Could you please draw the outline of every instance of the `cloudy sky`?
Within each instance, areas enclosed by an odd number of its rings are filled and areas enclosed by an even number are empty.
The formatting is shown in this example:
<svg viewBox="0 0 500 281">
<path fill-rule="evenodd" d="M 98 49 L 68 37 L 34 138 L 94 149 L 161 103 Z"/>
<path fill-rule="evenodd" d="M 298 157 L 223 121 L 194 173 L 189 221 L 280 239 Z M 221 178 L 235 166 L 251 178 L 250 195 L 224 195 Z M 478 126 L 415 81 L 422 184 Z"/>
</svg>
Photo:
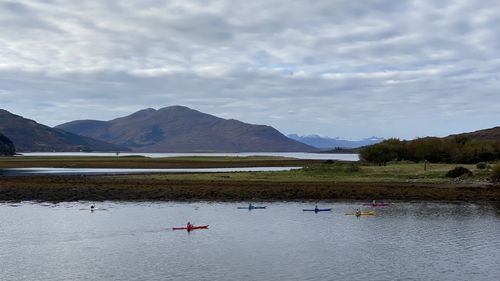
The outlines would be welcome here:
<svg viewBox="0 0 500 281">
<path fill-rule="evenodd" d="M 293 1 L 289 0 L 217 1 L 198 0 L 148 1 L 56 1 L 0 1 L 0 107 L 51 126 L 77 119 L 93 119 L 106 120 L 125 115 L 144 108 L 183 105 L 225 118 L 235 118 L 246 122 L 271 125 L 284 133 L 312 134 L 357 138 L 372 136 L 410 138 L 468 131 L 500 125 L 500 0 L 478 0 L 457 1 L 337 0 Z"/>
</svg>

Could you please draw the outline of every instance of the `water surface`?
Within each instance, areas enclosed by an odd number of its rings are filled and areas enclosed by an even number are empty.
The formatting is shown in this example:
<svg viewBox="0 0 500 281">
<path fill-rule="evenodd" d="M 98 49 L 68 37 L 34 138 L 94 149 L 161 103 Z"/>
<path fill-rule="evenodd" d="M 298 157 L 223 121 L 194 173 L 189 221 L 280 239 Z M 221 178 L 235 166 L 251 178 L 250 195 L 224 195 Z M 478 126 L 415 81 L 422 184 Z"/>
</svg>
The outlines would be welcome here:
<svg viewBox="0 0 500 281">
<path fill-rule="evenodd" d="M 359 154 L 347 154 L 325 153 L 315 153 L 293 152 L 248 152 L 246 153 L 120 153 L 119 156 L 142 156 L 154 158 L 171 157 L 194 157 L 198 156 L 213 157 L 240 157 L 263 156 L 285 157 L 310 160 L 332 160 L 355 161 L 359 160 Z M 84 152 L 33 152 L 29 153 L 21 153 L 25 156 L 109 156 L 116 156 L 116 153 L 104 153 L 92 152 L 88 153 Z"/>
<path fill-rule="evenodd" d="M 42 204 L 25 202 L 17 204 L 0 203 L 0 258 L 2 280 L 225 280 L 497 280 L 500 275 L 500 230 L 499 209 L 489 205 L 418 203 L 399 203 L 387 208 L 378 208 L 376 217 L 357 217 L 343 215 L 359 207 L 359 203 L 319 203 L 320 207 L 333 207 L 332 213 L 304 213 L 300 209 L 314 206 L 308 203 L 254 203 L 268 205 L 268 210 L 236 210 L 237 206 L 245 206 L 247 203 L 97 203 L 98 211 L 89 212 L 89 203 Z M 170 227 L 183 225 L 188 221 L 197 224 L 210 224 L 209 229 L 190 232 L 172 231 Z"/>
<path fill-rule="evenodd" d="M 290 171 L 291 170 L 301 169 L 301 167 L 247 167 L 225 168 L 148 168 L 144 169 L 136 168 L 60 168 L 39 167 L 35 168 L 8 168 L 0 169 L 0 175 L 9 176 L 49 175 L 107 175 L 130 174 L 141 174 L 164 173 L 217 173 L 240 172 Z"/>
</svg>

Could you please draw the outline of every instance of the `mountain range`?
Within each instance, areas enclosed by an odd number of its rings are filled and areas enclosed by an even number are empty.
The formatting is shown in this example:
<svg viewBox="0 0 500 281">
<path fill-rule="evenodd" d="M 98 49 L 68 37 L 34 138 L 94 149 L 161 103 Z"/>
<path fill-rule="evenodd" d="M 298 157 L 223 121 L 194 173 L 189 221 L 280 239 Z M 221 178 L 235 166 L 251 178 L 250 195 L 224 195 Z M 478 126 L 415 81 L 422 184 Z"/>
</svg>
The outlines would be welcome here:
<svg viewBox="0 0 500 281">
<path fill-rule="evenodd" d="M 125 147 L 108 143 L 101 141 L 78 135 L 58 129 L 52 128 L 38 123 L 33 120 L 16 115 L 5 110 L 0 109 L 0 133 L 9 139 L 14 143 L 16 150 L 20 152 L 29 152 L 33 151 L 42 152 L 49 152 L 56 151 L 60 152 L 81 151 L 128 151 L 129 149 Z"/>
<path fill-rule="evenodd" d="M 323 137 L 318 135 L 312 135 L 302 136 L 295 134 L 291 134 L 287 137 L 301 142 L 317 148 L 324 149 L 347 148 L 356 148 L 369 145 L 375 144 L 380 142 L 384 140 L 383 138 L 373 137 L 367 138 L 360 140 L 349 140 L 338 138 Z"/>
<path fill-rule="evenodd" d="M 272 127 L 264 125 L 254 125 L 231 119 L 225 119 L 204 113 L 182 106 L 171 106 L 156 110 L 151 108 L 142 110 L 127 116 L 108 121 L 88 120 L 79 120 L 61 124 L 55 128 L 76 134 L 127 147 L 138 152 L 309 152 L 318 151 L 314 147 L 288 138 Z"/>
<path fill-rule="evenodd" d="M 0 155 L 12 155 L 16 150 L 20 152 L 41 151 L 51 152 L 78 151 L 126 151 L 149 152 L 315 152 L 320 150 L 337 149 L 342 150 L 363 147 L 380 142 L 384 139 L 373 137 L 356 141 L 324 137 L 316 135 L 304 136 L 293 134 L 287 137 L 272 127 L 264 125 L 254 125 L 231 119 L 225 119 L 204 113 L 182 106 L 170 106 L 158 110 L 149 108 L 139 111 L 127 116 L 114 119 L 109 121 L 89 120 L 79 120 L 65 123 L 53 128 L 40 124 L 33 120 L 0 109 Z M 452 135 L 445 138 L 461 136 L 476 140 L 500 140 L 500 126 L 468 133 Z"/>
</svg>

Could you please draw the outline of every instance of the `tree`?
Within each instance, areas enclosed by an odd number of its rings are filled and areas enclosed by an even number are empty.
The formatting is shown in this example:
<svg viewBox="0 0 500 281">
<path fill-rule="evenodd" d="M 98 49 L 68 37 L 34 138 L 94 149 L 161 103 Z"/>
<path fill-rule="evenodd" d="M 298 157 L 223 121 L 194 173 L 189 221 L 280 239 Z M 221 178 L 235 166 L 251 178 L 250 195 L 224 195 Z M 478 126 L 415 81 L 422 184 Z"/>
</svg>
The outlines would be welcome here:
<svg viewBox="0 0 500 281">
<path fill-rule="evenodd" d="M 4 136 L 5 135 L 0 134 L 0 155 L 14 155 L 15 153 L 15 147 L 11 140 Z"/>
<path fill-rule="evenodd" d="M 392 160 L 395 160 L 399 157 L 395 151 L 391 151 L 391 147 L 383 143 L 376 144 L 365 148 L 360 152 L 360 158 L 365 161 L 379 164 L 380 165 L 386 165 L 386 163 Z"/>
</svg>

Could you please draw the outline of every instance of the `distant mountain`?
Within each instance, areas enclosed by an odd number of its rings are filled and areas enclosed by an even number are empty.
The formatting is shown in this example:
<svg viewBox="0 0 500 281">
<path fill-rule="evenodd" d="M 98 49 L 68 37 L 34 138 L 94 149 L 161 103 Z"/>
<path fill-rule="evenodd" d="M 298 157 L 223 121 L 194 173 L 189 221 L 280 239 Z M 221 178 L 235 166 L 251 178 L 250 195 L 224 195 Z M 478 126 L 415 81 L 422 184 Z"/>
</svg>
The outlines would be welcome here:
<svg viewBox="0 0 500 281">
<path fill-rule="evenodd" d="M 384 140 L 383 138 L 373 137 L 360 140 L 348 140 L 337 138 L 323 137 L 316 135 L 300 136 L 296 134 L 291 134 L 287 137 L 302 142 L 311 146 L 316 147 L 322 149 L 347 148 L 356 148 L 377 143 L 378 143 Z"/>
<path fill-rule="evenodd" d="M 32 151 L 43 152 L 50 152 L 54 151 L 61 152 L 84 151 L 124 151 L 129 150 L 124 147 L 81 136 L 58 129 L 54 129 L 31 120 L 11 113 L 5 110 L 0 109 L 0 132 L 12 141 L 19 152 L 28 152 Z"/>
<path fill-rule="evenodd" d="M 128 147 L 134 151 L 143 152 L 312 152 L 318 149 L 288 138 L 275 129 L 269 126 L 248 124 L 234 119 L 224 119 L 197 111 L 183 106 L 170 106 L 158 110 L 152 109 L 145 109 L 128 116 L 108 121 L 84 120 L 74 121 L 57 126 L 57 128 L 77 134 Z"/>
<path fill-rule="evenodd" d="M 490 141 L 500 141 L 500 126 L 497 126 L 497 127 L 486 129 L 476 131 L 472 132 L 457 134 L 451 135 L 445 138 L 452 138 L 456 137 L 461 136 L 469 138 L 473 140 Z"/>
<path fill-rule="evenodd" d="M 5 135 L 0 134 L 0 156 L 7 156 L 14 155 L 15 153 L 15 147 L 11 140 L 4 136 Z"/>
</svg>

